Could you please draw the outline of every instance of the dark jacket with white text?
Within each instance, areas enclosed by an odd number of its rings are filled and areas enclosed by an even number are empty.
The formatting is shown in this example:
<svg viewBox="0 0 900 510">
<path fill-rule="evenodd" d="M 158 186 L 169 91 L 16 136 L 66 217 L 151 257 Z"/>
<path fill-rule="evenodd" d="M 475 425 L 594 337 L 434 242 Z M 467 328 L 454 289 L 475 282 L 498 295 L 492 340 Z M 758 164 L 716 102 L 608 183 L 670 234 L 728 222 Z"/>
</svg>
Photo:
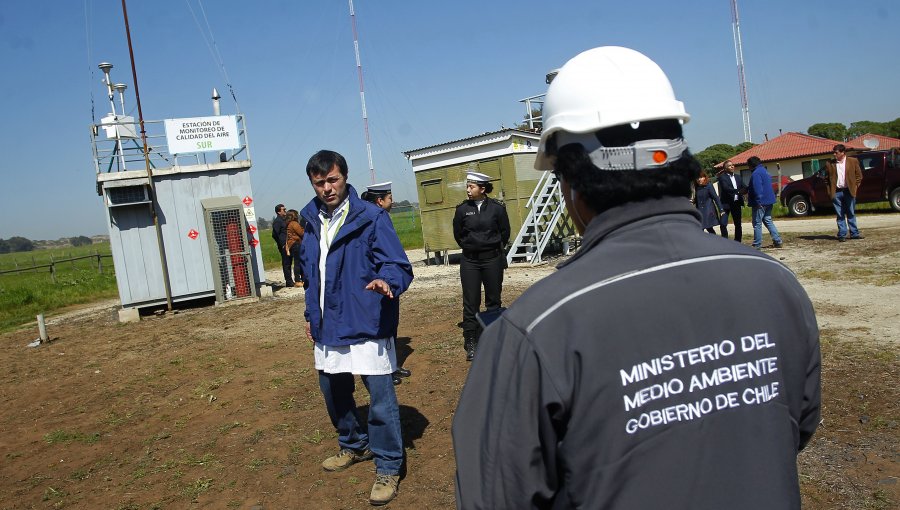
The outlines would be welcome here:
<svg viewBox="0 0 900 510">
<path fill-rule="evenodd" d="M 816 319 L 809 298 L 790 270 L 765 254 L 698 229 L 698 214 L 686 198 L 669 197 L 618 206 L 595 217 L 587 227 L 582 247 L 554 274 L 531 286 L 500 318 L 484 331 L 453 421 L 453 436 L 457 467 L 457 507 L 464 509 L 586 508 L 595 509 L 800 509 L 800 498 L 796 456 L 814 434 L 820 416 L 820 357 Z M 729 313 L 710 312 L 717 303 L 736 303 Z M 709 274 L 728 274 L 732 285 L 723 285 Z"/>
</svg>

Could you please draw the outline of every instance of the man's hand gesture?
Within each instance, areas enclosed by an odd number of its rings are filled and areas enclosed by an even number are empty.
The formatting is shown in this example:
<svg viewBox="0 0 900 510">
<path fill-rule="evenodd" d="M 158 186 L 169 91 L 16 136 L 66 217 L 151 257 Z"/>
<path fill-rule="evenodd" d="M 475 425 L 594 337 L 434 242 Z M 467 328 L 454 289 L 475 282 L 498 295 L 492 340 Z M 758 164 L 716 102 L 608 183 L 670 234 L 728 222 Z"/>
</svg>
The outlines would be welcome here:
<svg viewBox="0 0 900 510">
<path fill-rule="evenodd" d="M 389 299 L 393 299 L 393 294 L 389 285 L 385 281 L 380 279 L 376 279 L 369 283 L 365 288 L 367 290 L 371 290 L 388 297 Z"/>
</svg>

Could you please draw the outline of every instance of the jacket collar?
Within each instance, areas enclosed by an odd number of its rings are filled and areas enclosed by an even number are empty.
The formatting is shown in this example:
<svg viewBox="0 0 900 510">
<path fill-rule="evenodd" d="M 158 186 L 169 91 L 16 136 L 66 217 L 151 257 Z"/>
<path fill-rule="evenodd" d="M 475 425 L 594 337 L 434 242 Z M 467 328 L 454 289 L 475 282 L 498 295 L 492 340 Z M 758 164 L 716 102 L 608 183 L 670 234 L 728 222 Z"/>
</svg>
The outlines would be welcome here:
<svg viewBox="0 0 900 510">
<path fill-rule="evenodd" d="M 631 202 L 614 207 L 595 216 L 587 226 L 583 237 L 582 246 L 571 258 L 557 266 L 562 267 L 573 262 L 586 253 L 610 234 L 624 227 L 656 216 L 672 214 L 682 214 L 684 219 L 688 219 L 699 223 L 701 215 L 686 197 L 667 196 L 655 199 L 649 199 L 637 202 Z"/>
<path fill-rule="evenodd" d="M 343 225 L 336 238 L 331 242 L 336 242 L 349 232 L 351 232 L 360 226 L 369 223 L 367 217 L 362 215 L 365 209 L 367 203 L 360 199 L 354 187 L 348 183 L 347 187 L 349 206 L 349 210 Z M 320 235 L 321 225 L 319 218 L 319 212 L 325 204 L 315 196 L 301 211 L 301 215 L 306 218 L 308 225 L 307 231 L 312 232 L 317 239 Z"/>
</svg>

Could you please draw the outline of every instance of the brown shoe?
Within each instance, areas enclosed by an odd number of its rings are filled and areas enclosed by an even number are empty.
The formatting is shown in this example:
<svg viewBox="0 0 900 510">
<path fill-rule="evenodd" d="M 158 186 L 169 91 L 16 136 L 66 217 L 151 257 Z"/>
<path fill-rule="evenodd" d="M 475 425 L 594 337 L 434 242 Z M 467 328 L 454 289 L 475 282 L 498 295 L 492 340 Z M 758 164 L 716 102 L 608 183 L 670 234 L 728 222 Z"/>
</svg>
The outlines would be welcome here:
<svg viewBox="0 0 900 510">
<path fill-rule="evenodd" d="M 376 474 L 376 478 L 370 494 L 370 503 L 375 506 L 380 506 L 386 504 L 396 497 L 398 492 L 399 476 L 395 475 Z"/>
<path fill-rule="evenodd" d="M 304 286 L 303 282 L 301 281 L 299 282 L 295 282 L 293 286 L 297 288 L 300 288 Z"/>
<path fill-rule="evenodd" d="M 322 464 L 323 469 L 327 471 L 341 471 L 356 463 L 371 460 L 374 456 L 370 449 L 366 448 L 364 451 L 358 452 L 348 449 L 342 449 L 337 455 L 327 458 Z"/>
</svg>

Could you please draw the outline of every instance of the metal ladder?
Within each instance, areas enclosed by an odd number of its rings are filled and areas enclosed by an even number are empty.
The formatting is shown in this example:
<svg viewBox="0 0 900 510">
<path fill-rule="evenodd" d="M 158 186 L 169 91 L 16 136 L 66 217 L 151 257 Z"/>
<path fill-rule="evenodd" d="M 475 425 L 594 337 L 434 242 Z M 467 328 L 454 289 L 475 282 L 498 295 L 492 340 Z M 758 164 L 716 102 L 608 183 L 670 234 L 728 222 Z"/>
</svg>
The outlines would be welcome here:
<svg viewBox="0 0 900 510">
<path fill-rule="evenodd" d="M 553 233 L 564 208 L 564 203 L 560 188 L 560 184 L 552 172 L 547 171 L 543 173 L 526 205 L 529 212 L 507 254 L 507 264 L 518 261 L 536 264 L 541 262 L 541 256 Z"/>
</svg>

